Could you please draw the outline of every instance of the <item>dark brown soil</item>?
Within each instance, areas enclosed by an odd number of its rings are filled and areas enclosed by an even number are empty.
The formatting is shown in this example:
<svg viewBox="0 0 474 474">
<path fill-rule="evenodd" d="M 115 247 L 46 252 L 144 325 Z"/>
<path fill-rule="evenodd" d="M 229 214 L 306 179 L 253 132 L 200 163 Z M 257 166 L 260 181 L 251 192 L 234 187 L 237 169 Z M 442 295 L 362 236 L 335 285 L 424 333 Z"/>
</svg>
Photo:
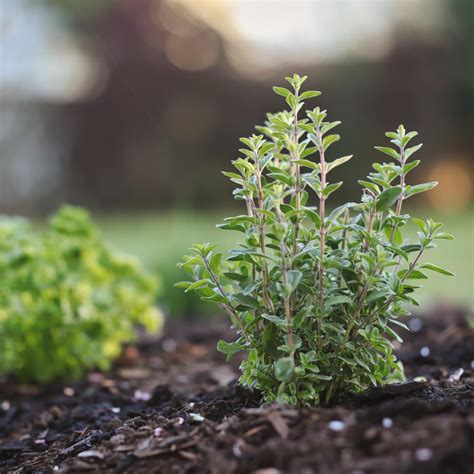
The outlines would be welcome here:
<svg viewBox="0 0 474 474">
<path fill-rule="evenodd" d="M 260 406 L 258 396 L 236 386 L 238 360 L 229 366 L 215 349 L 216 341 L 228 332 L 223 322 L 170 323 L 162 340 L 144 340 L 137 349 L 130 347 L 112 372 L 107 374 L 91 373 L 86 380 L 73 385 L 38 388 L 4 383 L 0 385 L 0 472 L 92 472 L 217 474 L 221 473 L 294 474 L 377 473 L 473 473 L 474 466 L 474 334 L 465 321 L 465 313 L 441 308 L 428 319 L 414 318 L 410 323 L 414 331 L 405 335 L 406 342 L 398 352 L 406 367 L 409 382 L 370 390 L 335 407 L 298 410 L 282 406 Z M 412 380 L 423 375 L 427 381 Z"/>
</svg>

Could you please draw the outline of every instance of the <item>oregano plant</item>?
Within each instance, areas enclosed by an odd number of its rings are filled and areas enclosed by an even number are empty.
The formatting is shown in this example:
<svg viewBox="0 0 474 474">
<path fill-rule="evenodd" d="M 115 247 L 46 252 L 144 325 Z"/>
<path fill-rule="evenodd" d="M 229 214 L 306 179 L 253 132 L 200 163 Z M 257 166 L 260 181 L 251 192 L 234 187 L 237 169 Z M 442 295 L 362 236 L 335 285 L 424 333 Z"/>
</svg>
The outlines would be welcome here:
<svg viewBox="0 0 474 474">
<path fill-rule="evenodd" d="M 368 387 L 403 379 L 402 368 L 393 353 L 392 340 L 401 340 L 394 327 L 408 328 L 400 319 L 410 314 L 404 304 L 418 304 L 413 295 L 418 286 L 416 280 L 427 278 L 426 270 L 450 275 L 450 271 L 420 260 L 427 250 L 435 246 L 435 239 L 453 239 L 451 235 L 441 231 L 441 223 L 411 217 L 404 208 L 405 201 L 416 194 L 432 189 L 437 182 L 409 185 L 406 177 L 421 161 L 411 158 L 422 146 L 411 143 L 418 133 L 407 132 L 402 124 L 393 132 L 386 133 L 392 146 L 374 147 L 391 158 L 389 162 L 375 163 L 367 179 L 358 181 L 362 187 L 362 200 L 333 208 L 328 201 L 343 183 L 330 181 L 331 171 L 352 159 L 350 155 L 333 159 L 330 147 L 341 138 L 332 132 L 341 122 L 327 120 L 327 112 L 318 107 L 303 112 L 305 102 L 320 95 L 317 91 L 301 91 L 306 78 L 296 75 L 286 78 L 290 87 L 275 87 L 274 91 L 285 99 L 288 110 L 268 115 L 265 125 L 257 128 L 259 134 L 242 139 L 241 157 L 232 162 L 236 171 L 223 173 L 237 186 L 233 196 L 244 203 L 245 213 L 225 219 L 220 229 L 241 232 L 243 241 L 224 258 L 214 244 L 197 244 L 181 265 L 192 275 L 192 281 L 178 283 L 185 291 L 197 291 L 204 300 L 216 303 L 226 312 L 238 333 L 235 342 L 218 342 L 218 349 L 230 357 L 241 351 L 248 354 L 241 366 L 240 384 L 262 391 L 265 401 L 277 401 L 299 406 L 334 402 L 344 393 L 362 391 Z M 418 227 L 418 238 L 413 243 L 403 234 L 409 221 Z"/>
</svg>

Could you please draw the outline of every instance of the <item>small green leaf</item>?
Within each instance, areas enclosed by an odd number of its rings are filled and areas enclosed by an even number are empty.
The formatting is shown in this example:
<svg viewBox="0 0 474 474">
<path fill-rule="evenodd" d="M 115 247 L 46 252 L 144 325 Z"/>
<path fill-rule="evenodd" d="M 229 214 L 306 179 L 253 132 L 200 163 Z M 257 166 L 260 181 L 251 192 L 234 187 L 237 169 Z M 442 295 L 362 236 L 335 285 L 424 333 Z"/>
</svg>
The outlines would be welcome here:
<svg viewBox="0 0 474 474">
<path fill-rule="evenodd" d="M 301 281 L 302 277 L 302 272 L 301 272 L 297 270 L 291 270 L 287 272 L 287 283 L 290 287 L 292 292 L 294 292 L 297 288 Z"/>
<path fill-rule="evenodd" d="M 343 183 L 342 180 L 341 182 L 333 183 L 326 186 L 323 193 L 325 197 L 328 197 L 334 192 L 338 189 L 340 188 Z"/>
<path fill-rule="evenodd" d="M 307 216 L 313 223 L 318 230 L 321 226 L 321 222 L 319 214 L 313 210 L 309 209 L 306 208 L 304 211 Z"/>
<path fill-rule="evenodd" d="M 267 320 L 275 324 L 282 326 L 286 325 L 286 320 L 275 315 L 262 314 L 262 318 Z"/>
<path fill-rule="evenodd" d="M 209 285 L 214 283 L 211 280 L 207 279 L 201 279 L 191 284 L 185 291 L 186 292 L 187 292 L 205 287 Z"/>
<path fill-rule="evenodd" d="M 289 357 L 284 357 L 276 361 L 275 366 L 275 376 L 277 380 L 282 382 L 286 382 L 290 381 L 293 375 L 294 369 L 295 367 L 293 358 Z"/>
<path fill-rule="evenodd" d="M 304 100 L 316 97 L 322 94 L 321 93 L 320 91 L 305 91 L 298 97 L 302 100 Z"/>
<path fill-rule="evenodd" d="M 423 146 L 422 142 L 421 144 L 414 146 L 405 150 L 405 159 L 411 158 L 410 157 L 411 155 L 420 149 Z"/>
<path fill-rule="evenodd" d="M 410 197 L 417 194 L 428 191 L 432 189 L 437 186 L 438 182 L 428 182 L 430 183 L 425 183 L 408 187 L 407 188 L 407 194 L 406 192 L 407 197 Z"/>
<path fill-rule="evenodd" d="M 340 136 L 336 134 L 331 134 L 333 135 L 329 135 L 323 139 L 323 149 L 326 150 L 334 143 L 340 140 Z"/>
<path fill-rule="evenodd" d="M 217 344 L 217 350 L 222 353 L 226 355 L 229 358 L 233 356 L 237 353 L 243 349 L 241 345 L 236 342 L 233 342 L 229 343 L 223 340 L 220 340 Z"/>
<path fill-rule="evenodd" d="M 436 234 L 435 234 L 434 238 L 436 239 L 453 240 L 454 240 L 455 237 L 452 234 L 448 233 L 441 232 Z"/>
<path fill-rule="evenodd" d="M 230 279 L 237 281 L 243 282 L 247 280 L 247 278 L 246 276 L 239 273 L 233 272 L 227 272 L 223 275 Z"/>
<path fill-rule="evenodd" d="M 259 309 L 260 305 L 259 301 L 255 298 L 249 295 L 246 295 L 242 293 L 235 293 L 234 297 L 240 305 L 246 307 L 255 309 Z"/>
<path fill-rule="evenodd" d="M 274 88 L 273 86 L 273 91 L 277 94 L 286 98 L 290 95 L 292 95 L 292 93 L 287 89 L 283 87 L 275 86 Z"/>
<path fill-rule="evenodd" d="M 403 172 L 406 174 L 412 170 L 419 165 L 421 161 L 419 160 L 415 160 L 415 161 L 408 163 L 403 166 Z"/>
<path fill-rule="evenodd" d="M 353 156 L 354 155 L 349 155 L 337 159 L 327 164 L 327 170 L 328 172 L 337 167 L 349 161 Z"/>
<path fill-rule="evenodd" d="M 385 212 L 392 207 L 401 195 L 403 191 L 400 186 L 395 186 L 397 187 L 390 188 L 382 192 L 377 198 L 376 207 L 377 211 Z"/>
<path fill-rule="evenodd" d="M 368 304 L 375 302 L 379 300 L 383 300 L 388 296 L 393 294 L 393 293 L 390 289 L 386 288 L 380 290 L 371 292 L 367 297 L 366 302 Z"/>
<path fill-rule="evenodd" d="M 340 304 L 350 304 L 354 302 L 354 298 L 344 295 L 337 295 L 327 298 L 326 303 L 327 306 L 334 306 Z"/>
<path fill-rule="evenodd" d="M 422 267 L 419 268 L 423 268 L 434 271 L 441 274 L 449 276 L 455 276 L 455 274 L 451 272 L 450 271 L 436 265 L 430 263 L 426 263 L 420 266 Z"/>
<path fill-rule="evenodd" d="M 401 159 L 400 158 L 400 156 L 398 152 L 397 152 L 393 149 L 389 147 L 374 146 L 376 147 L 373 147 L 377 150 L 382 152 L 388 155 L 397 160 Z"/>
<path fill-rule="evenodd" d="M 220 264 L 222 256 L 222 254 L 221 253 L 217 253 L 213 255 L 210 260 L 209 265 L 213 272 L 217 274 L 219 273 Z"/>
</svg>

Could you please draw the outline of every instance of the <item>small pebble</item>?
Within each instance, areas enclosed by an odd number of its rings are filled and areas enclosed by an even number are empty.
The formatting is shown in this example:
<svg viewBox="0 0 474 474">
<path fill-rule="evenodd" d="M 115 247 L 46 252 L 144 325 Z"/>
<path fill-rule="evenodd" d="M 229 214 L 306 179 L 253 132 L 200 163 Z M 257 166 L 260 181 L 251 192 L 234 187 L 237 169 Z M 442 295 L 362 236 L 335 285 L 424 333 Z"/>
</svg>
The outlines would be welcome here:
<svg viewBox="0 0 474 474">
<path fill-rule="evenodd" d="M 102 373 L 98 372 L 92 372 L 94 373 L 90 373 L 87 377 L 89 382 L 91 383 L 98 384 L 102 383 L 104 379 L 104 375 Z"/>
<path fill-rule="evenodd" d="M 151 394 L 147 392 L 143 392 L 139 390 L 136 390 L 134 393 L 134 397 L 136 400 L 149 401 L 151 398 Z"/>
<path fill-rule="evenodd" d="M 120 413 L 121 409 L 118 407 L 113 407 L 112 406 L 111 411 L 116 414 Z"/>
<path fill-rule="evenodd" d="M 104 459 L 104 455 L 102 452 L 95 450 L 85 450 L 87 451 L 80 452 L 78 455 L 79 458 L 91 458 Z"/>
<path fill-rule="evenodd" d="M 423 357 L 428 357 L 430 355 L 430 351 L 429 347 L 425 346 L 420 349 L 420 355 Z"/>
<path fill-rule="evenodd" d="M 449 381 L 454 382 L 459 381 L 461 378 L 464 372 L 464 370 L 463 368 L 459 368 L 459 369 L 449 376 Z"/>
<path fill-rule="evenodd" d="M 243 440 L 239 439 L 234 443 L 232 450 L 235 457 L 239 457 L 239 459 L 242 455 L 241 446 L 245 445 L 244 444 Z"/>
<path fill-rule="evenodd" d="M 389 429 L 393 427 L 393 420 L 391 418 L 385 417 L 384 419 L 383 417 L 382 423 L 383 427 Z"/>
<path fill-rule="evenodd" d="M 337 420 L 332 420 L 334 421 L 330 421 L 329 426 L 328 424 L 330 430 L 337 432 L 338 432 L 342 431 L 345 427 L 345 423 L 341 421 Z"/>
<path fill-rule="evenodd" d="M 8 400 L 4 400 L 1 404 L 1 407 L 4 412 L 6 412 L 10 409 L 11 405 L 9 401 Z"/>
<path fill-rule="evenodd" d="M 71 387 L 65 387 L 63 390 L 64 395 L 70 397 L 74 396 L 75 392 Z"/>
<path fill-rule="evenodd" d="M 171 338 L 167 338 L 169 339 L 165 339 L 162 343 L 162 347 L 165 353 L 166 352 L 173 352 L 176 350 L 177 346 L 176 340 Z"/>
<path fill-rule="evenodd" d="M 416 450 L 415 455 L 416 459 L 419 461 L 424 462 L 428 461 L 432 458 L 433 454 L 432 450 L 428 448 L 421 448 Z"/>
<path fill-rule="evenodd" d="M 180 417 L 177 420 L 176 424 L 178 425 L 182 425 L 184 422 L 185 421 L 184 418 Z"/>
<path fill-rule="evenodd" d="M 189 413 L 189 415 L 192 420 L 197 422 L 201 422 L 205 420 L 206 419 L 202 416 L 196 413 Z"/>
<path fill-rule="evenodd" d="M 160 427 L 156 427 L 154 430 L 154 436 L 158 438 L 159 436 L 160 438 L 163 432 L 163 429 Z"/>
</svg>

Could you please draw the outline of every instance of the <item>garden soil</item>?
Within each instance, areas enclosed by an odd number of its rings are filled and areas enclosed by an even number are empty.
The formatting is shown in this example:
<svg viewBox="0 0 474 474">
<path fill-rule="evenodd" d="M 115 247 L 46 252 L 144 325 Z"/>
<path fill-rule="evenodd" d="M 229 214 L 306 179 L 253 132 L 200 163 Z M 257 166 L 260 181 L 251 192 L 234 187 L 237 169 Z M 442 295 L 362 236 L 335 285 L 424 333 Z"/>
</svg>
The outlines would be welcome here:
<svg viewBox="0 0 474 474">
<path fill-rule="evenodd" d="M 239 360 L 228 363 L 215 349 L 217 339 L 233 337 L 223 320 L 170 322 L 162 339 L 143 336 L 137 347 L 129 346 L 110 373 L 93 372 L 79 383 L 38 388 L 5 381 L 0 382 L 0 473 L 26 473 L 75 472 L 193 474 L 278 474 L 463 473 L 474 472 L 474 333 L 467 323 L 465 313 L 451 308 L 439 308 L 430 315 L 410 319 L 411 333 L 402 334 L 406 342 L 396 351 L 406 367 L 407 383 L 372 389 L 327 408 L 298 409 L 277 405 L 261 405 L 259 395 L 236 386 Z"/>
</svg>

